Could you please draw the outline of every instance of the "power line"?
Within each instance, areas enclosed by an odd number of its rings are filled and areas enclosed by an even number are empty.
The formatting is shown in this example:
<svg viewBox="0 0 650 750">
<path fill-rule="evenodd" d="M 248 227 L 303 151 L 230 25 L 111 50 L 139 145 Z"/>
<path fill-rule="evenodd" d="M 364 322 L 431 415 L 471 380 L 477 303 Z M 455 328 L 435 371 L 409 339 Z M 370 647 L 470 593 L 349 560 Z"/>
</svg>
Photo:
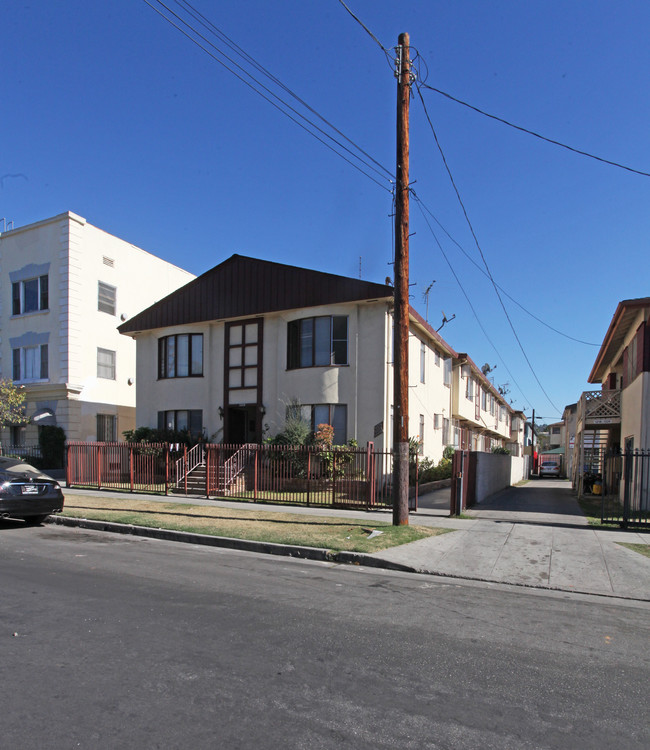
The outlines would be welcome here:
<svg viewBox="0 0 650 750">
<path fill-rule="evenodd" d="M 394 174 L 377 161 L 369 154 L 311 106 L 229 37 L 211 21 L 186 0 L 176 0 L 176 4 L 184 6 L 190 14 L 208 30 L 219 38 L 231 49 L 293 98 L 344 139 L 384 172 L 392 182 Z"/>
<path fill-rule="evenodd" d="M 416 202 L 431 233 L 454 277 L 474 316 L 485 338 L 491 346 L 517 388 L 526 402 L 532 403 L 526 396 L 521 387 L 508 367 L 496 346 L 489 336 L 469 296 L 465 290 L 461 282 L 430 223 L 424 211 L 424 205 L 418 196 L 411 189 L 411 194 Z"/>
<path fill-rule="evenodd" d="M 382 183 L 316 134 L 297 119 L 299 118 L 334 143 L 367 168 L 379 174 L 379 170 L 359 155 L 355 154 L 347 147 L 285 101 L 252 75 L 182 18 L 160 0 L 154 0 L 198 37 L 255 83 L 254 85 L 235 70 L 216 56 L 200 42 L 156 7 L 148 0 L 142 0 L 153 10 L 188 39 L 260 96 L 345 161 L 388 192 L 392 192 L 391 188 Z M 283 107 L 294 113 L 295 117 L 286 111 Z M 392 174 L 383 167 L 381 167 L 388 175 Z M 273 101 L 270 97 L 277 100 L 282 106 Z M 382 176 L 386 181 L 391 182 L 389 178 Z"/>
<path fill-rule="evenodd" d="M 343 0 L 339 0 L 339 2 L 345 9 L 349 14 L 366 32 L 387 56 L 390 54 L 390 50 L 386 48 L 370 30 L 360 19 L 348 6 Z"/>
<path fill-rule="evenodd" d="M 600 347 L 600 344 L 585 341 L 572 336 L 559 330 L 540 318 L 524 306 L 513 297 L 501 286 L 497 284 L 501 292 L 512 302 L 528 315 L 542 325 L 559 335 L 570 340 L 589 346 Z M 422 204 L 423 208 L 427 212 L 449 239 L 477 269 L 480 273 L 489 278 L 487 273 L 449 232 L 441 223 L 426 205 Z"/>
<path fill-rule="evenodd" d="M 540 381 L 531 363 L 509 315 L 498 288 L 494 280 L 488 264 L 481 247 L 456 184 L 441 146 L 421 93 L 420 87 L 416 85 L 417 90 L 428 122 L 432 131 L 437 146 L 469 228 L 496 294 L 516 341 L 537 383 L 554 410 L 560 411 L 553 402 Z"/>
<path fill-rule="evenodd" d="M 650 173 L 630 167 L 614 161 L 595 155 L 583 150 L 573 147 L 524 127 L 515 124 L 505 119 L 487 112 L 475 106 L 461 100 L 441 90 L 427 84 L 421 82 L 420 86 L 437 93 L 484 116 L 497 121 L 519 131 L 533 136 L 543 141 L 563 148 L 577 154 L 582 155 L 600 162 L 637 174 L 641 176 L 650 177 Z"/>
</svg>

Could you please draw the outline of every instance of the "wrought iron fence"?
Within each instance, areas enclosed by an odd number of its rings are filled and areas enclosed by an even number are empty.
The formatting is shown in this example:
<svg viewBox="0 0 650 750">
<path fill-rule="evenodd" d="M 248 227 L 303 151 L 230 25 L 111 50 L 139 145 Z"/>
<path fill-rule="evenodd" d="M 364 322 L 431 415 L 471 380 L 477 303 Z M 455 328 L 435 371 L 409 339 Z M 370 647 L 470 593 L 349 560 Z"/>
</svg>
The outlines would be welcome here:
<svg viewBox="0 0 650 750">
<path fill-rule="evenodd" d="M 0 443 L 0 456 L 19 458 L 25 459 L 28 463 L 33 462 L 34 459 L 40 459 L 41 455 L 40 445 L 37 443 L 33 443 L 13 445 L 13 444 Z"/>
<path fill-rule="evenodd" d="M 392 508 L 392 453 L 376 450 L 371 442 L 366 448 L 336 447 L 330 450 L 298 446 L 242 445 L 206 444 L 202 446 L 200 462 L 193 461 L 189 450 L 173 444 L 93 443 L 71 442 L 66 445 L 66 478 L 68 486 L 116 489 L 132 492 L 189 493 L 188 488 L 205 497 L 226 497 L 258 502 L 268 502 L 329 507 Z M 414 495 L 409 501 L 409 510 L 417 510 L 417 486 Z"/>
<path fill-rule="evenodd" d="M 603 454 L 601 464 L 602 469 L 600 473 L 592 473 L 588 478 L 589 484 L 585 483 L 585 487 L 594 494 L 602 494 L 601 517 L 602 522 L 618 523 L 622 526 L 635 525 L 643 526 L 650 524 L 650 451 L 631 450 L 622 452 L 609 452 Z"/>
</svg>

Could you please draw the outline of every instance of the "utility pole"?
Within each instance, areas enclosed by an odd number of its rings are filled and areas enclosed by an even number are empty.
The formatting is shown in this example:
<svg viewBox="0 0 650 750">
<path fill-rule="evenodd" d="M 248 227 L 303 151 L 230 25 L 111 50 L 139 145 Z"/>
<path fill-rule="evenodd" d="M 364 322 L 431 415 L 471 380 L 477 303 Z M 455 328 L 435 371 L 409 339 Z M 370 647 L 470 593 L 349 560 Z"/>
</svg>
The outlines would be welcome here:
<svg viewBox="0 0 650 750">
<path fill-rule="evenodd" d="M 394 350 L 393 373 L 394 386 L 393 413 L 393 525 L 409 525 L 408 501 L 409 477 L 408 380 L 409 294 L 409 112 L 411 75 L 409 37 L 408 33 L 401 33 L 398 39 L 397 83 L 397 130 L 395 224 L 394 307 Z"/>
</svg>

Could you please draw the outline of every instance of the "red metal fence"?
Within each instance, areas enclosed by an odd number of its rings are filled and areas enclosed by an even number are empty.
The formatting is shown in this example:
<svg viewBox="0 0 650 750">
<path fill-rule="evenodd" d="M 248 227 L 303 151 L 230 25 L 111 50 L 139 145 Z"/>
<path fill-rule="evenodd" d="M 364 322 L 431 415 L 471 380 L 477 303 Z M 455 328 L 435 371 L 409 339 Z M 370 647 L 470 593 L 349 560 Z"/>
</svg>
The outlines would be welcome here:
<svg viewBox="0 0 650 750">
<path fill-rule="evenodd" d="M 123 491 L 190 494 L 190 490 L 204 497 L 238 498 L 258 502 L 268 502 L 330 507 L 392 508 L 392 453 L 375 450 L 372 442 L 365 448 L 338 447 L 330 450 L 291 446 L 205 444 L 200 447 L 200 459 L 196 458 L 197 448 L 190 452 L 173 444 L 93 443 L 71 442 L 66 445 L 66 480 L 68 486 L 116 489 Z M 417 510 L 417 486 L 415 495 L 409 502 L 409 510 Z"/>
</svg>

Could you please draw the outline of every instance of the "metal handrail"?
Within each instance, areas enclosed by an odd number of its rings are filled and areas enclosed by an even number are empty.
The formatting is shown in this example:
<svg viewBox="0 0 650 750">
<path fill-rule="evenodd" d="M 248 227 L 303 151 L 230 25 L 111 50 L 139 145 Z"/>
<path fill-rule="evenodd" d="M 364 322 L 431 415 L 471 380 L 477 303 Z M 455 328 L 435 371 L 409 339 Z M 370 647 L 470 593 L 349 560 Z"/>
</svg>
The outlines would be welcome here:
<svg viewBox="0 0 650 750">
<path fill-rule="evenodd" d="M 223 463 L 223 489 L 225 490 L 245 469 L 248 463 L 250 456 L 250 450 L 258 447 L 254 444 L 247 443 L 243 445 L 229 458 Z"/>
<path fill-rule="evenodd" d="M 203 443 L 198 443 L 189 451 L 184 453 L 184 455 L 175 462 L 175 474 L 177 487 L 189 473 L 198 466 L 205 463 L 205 451 Z"/>
</svg>

